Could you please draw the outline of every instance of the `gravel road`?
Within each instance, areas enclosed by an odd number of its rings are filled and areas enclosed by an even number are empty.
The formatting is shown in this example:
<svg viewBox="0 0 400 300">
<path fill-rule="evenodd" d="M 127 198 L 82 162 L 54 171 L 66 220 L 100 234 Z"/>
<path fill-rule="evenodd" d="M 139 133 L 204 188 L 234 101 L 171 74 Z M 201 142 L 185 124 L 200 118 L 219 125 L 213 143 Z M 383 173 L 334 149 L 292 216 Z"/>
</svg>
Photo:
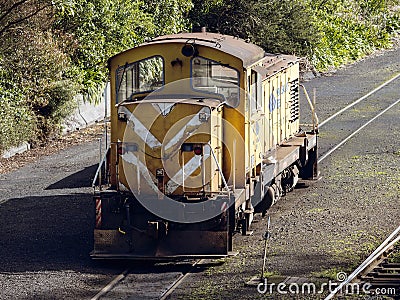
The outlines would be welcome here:
<svg viewBox="0 0 400 300">
<path fill-rule="evenodd" d="M 397 105 L 357 135 L 323 162 L 320 167 L 322 179 L 317 182 L 305 182 L 270 209 L 268 214 L 271 218 L 272 236 L 268 244 L 267 268 L 272 280 L 279 282 L 289 276 L 315 282 L 323 282 L 335 276 L 340 271 L 348 272 L 389 233 L 397 227 L 400 214 L 399 203 L 400 165 L 400 107 Z M 89 253 L 92 249 L 94 213 L 90 184 L 98 159 L 98 142 L 93 141 L 74 145 L 54 154 L 44 157 L 17 170 L 0 176 L 0 299 L 88 299 L 93 296 L 118 273 L 126 267 L 125 263 L 109 264 L 97 263 L 90 260 Z M 244 284 L 254 276 L 260 275 L 264 242 L 261 237 L 266 228 L 266 219 L 257 216 L 253 236 L 235 236 L 237 256 L 218 261 L 207 261 L 206 266 L 188 277 L 172 295 L 171 299 L 237 299 L 271 298 L 293 299 L 294 295 L 260 295 L 255 287 Z M 316 78 L 304 83 L 310 92 L 316 86 L 320 121 L 330 115 L 371 90 L 400 71 L 400 49 L 385 52 L 338 71 L 330 76 Z M 399 98 L 399 79 L 371 97 L 345 114 L 321 128 L 320 151 L 325 151 L 338 139 L 357 127 L 363 121 Z M 107 298 L 114 299 L 124 299 L 126 292 L 118 293 L 134 286 L 136 274 L 144 274 L 148 269 L 130 265 L 134 272 L 121 287 Z M 159 283 L 162 279 L 151 275 L 149 270 L 148 282 Z M 310 116 L 302 109 L 305 120 Z"/>
<path fill-rule="evenodd" d="M 105 284 L 120 270 L 121 266 L 98 265 L 90 260 L 89 253 L 92 249 L 94 211 L 92 199 L 91 179 L 96 171 L 98 156 L 98 142 L 95 141 L 74 146 L 52 155 L 43 157 L 39 161 L 27 165 L 14 172 L 0 176 L 0 280 L 1 284 L 0 299 L 82 299 L 95 295 L 100 287 Z"/>
</svg>

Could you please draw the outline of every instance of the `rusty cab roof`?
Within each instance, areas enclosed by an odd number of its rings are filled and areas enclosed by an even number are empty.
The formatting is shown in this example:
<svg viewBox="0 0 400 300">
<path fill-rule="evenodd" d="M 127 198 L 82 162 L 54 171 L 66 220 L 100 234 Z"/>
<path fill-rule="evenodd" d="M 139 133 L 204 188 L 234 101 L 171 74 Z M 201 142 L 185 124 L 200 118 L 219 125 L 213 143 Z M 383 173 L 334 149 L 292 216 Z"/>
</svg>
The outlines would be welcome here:
<svg viewBox="0 0 400 300">
<path fill-rule="evenodd" d="M 194 33 L 183 33 L 161 36 L 156 38 L 145 44 L 166 43 L 183 43 L 196 44 L 209 47 L 214 47 L 221 51 L 241 59 L 244 67 L 247 67 L 264 57 L 265 53 L 262 48 L 251 43 L 249 43 L 241 39 L 231 36 L 208 32 L 198 32 Z"/>
<path fill-rule="evenodd" d="M 268 77 L 281 70 L 298 61 L 297 57 L 291 55 L 275 54 L 266 53 L 262 48 L 256 45 L 239 38 L 231 36 L 208 32 L 197 32 L 195 33 L 181 33 L 162 36 L 156 38 L 145 44 L 164 43 L 176 42 L 179 43 L 193 43 L 210 47 L 214 47 L 221 51 L 236 57 L 242 60 L 244 68 L 253 67 L 257 72 L 261 73 L 263 78 Z"/>
<path fill-rule="evenodd" d="M 138 46 L 139 47 L 153 44 L 172 43 L 184 43 L 195 44 L 210 47 L 214 47 L 218 50 L 239 58 L 243 63 L 243 67 L 246 68 L 251 67 L 258 72 L 261 73 L 263 78 L 267 78 L 285 68 L 298 61 L 297 57 L 291 55 L 275 54 L 267 53 L 260 47 L 237 37 L 216 33 L 206 32 L 197 32 L 193 33 L 181 33 L 161 36 L 153 39 Z M 118 54 L 113 57 L 120 55 Z"/>
</svg>

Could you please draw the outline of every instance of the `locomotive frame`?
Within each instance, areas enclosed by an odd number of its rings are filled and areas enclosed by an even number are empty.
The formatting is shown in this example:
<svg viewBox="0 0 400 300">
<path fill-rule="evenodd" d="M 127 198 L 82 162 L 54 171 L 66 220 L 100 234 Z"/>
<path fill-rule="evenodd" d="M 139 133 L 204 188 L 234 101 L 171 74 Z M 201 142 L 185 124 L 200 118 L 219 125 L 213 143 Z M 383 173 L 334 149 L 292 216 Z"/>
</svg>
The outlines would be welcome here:
<svg viewBox="0 0 400 300">
<path fill-rule="evenodd" d="M 219 257 L 227 255 L 234 249 L 232 239 L 235 232 L 248 233 L 255 213 L 263 213 L 284 194 L 293 190 L 299 179 L 314 179 L 318 176 L 317 159 L 317 143 L 318 123 L 313 104 L 305 92 L 313 114 L 313 122 L 308 131 L 301 130 L 299 108 L 299 60 L 295 56 L 268 54 L 259 47 L 234 37 L 214 33 L 202 32 L 198 33 L 185 33 L 163 36 L 116 55 L 109 60 L 111 91 L 111 142 L 94 178 L 96 214 L 92 258 L 166 259 L 196 257 Z"/>
</svg>

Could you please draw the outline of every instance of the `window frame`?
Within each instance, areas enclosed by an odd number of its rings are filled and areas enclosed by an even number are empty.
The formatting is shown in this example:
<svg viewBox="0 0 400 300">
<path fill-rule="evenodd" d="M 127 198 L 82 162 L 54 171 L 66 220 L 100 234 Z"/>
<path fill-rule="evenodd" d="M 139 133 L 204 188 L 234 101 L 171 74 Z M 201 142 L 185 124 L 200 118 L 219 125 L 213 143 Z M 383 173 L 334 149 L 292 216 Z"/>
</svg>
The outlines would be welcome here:
<svg viewBox="0 0 400 300">
<path fill-rule="evenodd" d="M 118 66 L 115 72 L 115 78 L 116 86 L 115 90 L 116 96 L 116 104 L 126 101 L 130 98 L 132 100 L 134 95 L 145 94 L 150 93 L 165 86 L 165 60 L 163 56 L 159 55 L 154 55 L 130 63 L 126 63 L 125 65 Z M 126 72 L 129 68 L 133 69 L 135 65 L 139 66 L 140 63 L 146 61 L 153 59 L 153 58 L 157 58 L 161 59 L 162 64 L 162 68 L 161 85 L 154 89 L 145 90 L 141 90 L 136 92 L 132 92 L 129 96 L 126 96 L 127 87 L 125 87 L 125 99 L 120 100 L 120 95 L 121 85 L 123 81 L 122 78 L 126 81 L 127 76 L 127 72 Z M 137 76 L 141 73 L 139 69 Z M 133 87 L 131 90 L 133 91 Z M 121 76 L 118 75 L 121 74 Z"/>
<path fill-rule="evenodd" d="M 238 69 L 237 69 L 233 67 L 228 64 L 224 64 L 218 61 L 202 56 L 196 56 L 191 58 L 190 65 L 190 71 L 191 89 L 197 92 L 199 92 L 211 95 L 215 95 L 220 96 L 216 98 L 219 99 L 223 99 L 222 103 L 224 103 L 233 108 L 235 108 L 239 106 L 240 102 L 240 89 L 241 89 L 240 85 L 240 81 L 241 75 Z M 237 81 L 236 85 L 237 91 L 237 97 L 234 102 L 232 100 L 231 102 L 226 98 L 224 94 L 211 92 L 203 89 L 197 88 L 195 87 L 194 80 L 196 78 L 202 78 L 200 77 L 194 77 L 194 60 L 200 58 L 220 66 L 225 67 L 231 70 L 236 72 L 237 76 Z M 208 77 L 207 75 L 207 78 L 213 79 L 213 77 L 212 76 Z"/>
</svg>

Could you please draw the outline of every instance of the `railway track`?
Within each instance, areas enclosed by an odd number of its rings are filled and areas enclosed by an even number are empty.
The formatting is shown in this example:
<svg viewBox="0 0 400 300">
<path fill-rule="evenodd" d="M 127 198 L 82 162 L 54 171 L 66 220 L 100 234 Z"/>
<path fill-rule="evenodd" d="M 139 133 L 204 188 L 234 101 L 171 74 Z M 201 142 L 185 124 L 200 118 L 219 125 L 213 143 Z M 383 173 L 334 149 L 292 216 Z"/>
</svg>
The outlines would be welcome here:
<svg viewBox="0 0 400 300">
<path fill-rule="evenodd" d="M 135 299 L 158 299 L 163 300 L 168 299 L 175 289 L 177 287 L 205 261 L 204 259 L 199 259 L 197 260 L 183 261 L 175 263 L 155 263 L 146 267 L 134 265 L 126 269 L 116 276 L 90 300 L 121 298 L 121 295 L 125 295 L 123 297 Z"/>
<path fill-rule="evenodd" d="M 376 88 L 350 103 L 330 116 L 320 122 L 319 126 L 321 134 L 319 140 L 319 163 L 323 161 L 347 142 L 363 130 L 368 129 L 369 126 L 373 126 L 373 122 L 399 104 L 400 98 L 395 99 L 396 95 L 387 98 L 385 91 L 393 86 L 398 85 L 400 80 L 400 73 L 399 72 Z M 317 104 L 317 112 L 318 110 L 318 102 Z"/>
<path fill-rule="evenodd" d="M 194 262 L 188 272 L 183 273 L 168 287 L 166 291 L 163 292 L 160 298 L 160 300 L 166 300 L 187 276 L 189 276 L 196 266 L 196 265 L 200 264 L 206 260 L 203 259 L 201 259 Z"/>
<path fill-rule="evenodd" d="M 368 126 L 378 118 L 398 104 L 400 103 L 400 98 L 381 111 L 372 118 L 362 125 L 361 126 L 346 137 L 340 142 L 336 145 L 327 151 L 320 157 L 318 161 L 319 163 L 326 159 L 329 156 L 335 151 L 341 147 L 349 140 L 357 134 L 362 130 Z"/>
<path fill-rule="evenodd" d="M 106 286 L 93 297 L 92 300 L 121 298 L 122 293 L 125 298 L 133 297 L 147 299 L 169 299 L 174 290 L 206 260 L 197 260 L 195 261 L 185 262 L 181 267 L 171 264 L 144 270 L 125 269 L 119 274 Z M 323 141 L 321 146 L 319 163 L 323 161 L 352 138 L 372 123 L 381 116 L 400 103 L 400 99 L 394 100 L 388 99 L 382 102 L 379 98 L 377 94 L 389 85 L 395 83 L 400 77 L 400 72 L 382 84 L 378 87 L 352 102 L 345 107 L 321 122 L 325 132 L 331 130 L 329 125 L 335 122 L 343 122 L 344 119 L 349 118 L 352 122 L 356 122 L 358 127 L 350 131 L 346 129 L 341 131 L 336 139 L 334 146 L 330 140 Z M 386 272 L 381 268 L 396 267 L 397 273 L 399 264 L 395 265 L 383 261 L 367 275 L 364 275 L 366 279 L 372 274 Z M 360 109 L 360 105 L 375 107 L 356 121 L 350 116 L 355 110 Z M 157 281 L 158 285 L 148 284 L 149 280 L 153 282 Z M 156 273 L 162 271 L 162 276 L 156 276 Z M 147 282 L 147 284 L 138 284 L 141 282 Z M 139 294 L 135 291 L 140 290 Z"/>
<path fill-rule="evenodd" d="M 368 258 L 333 291 L 324 299 L 327 300 L 332 299 L 341 294 L 349 292 L 349 285 L 352 292 L 355 286 L 361 291 L 371 296 L 381 296 L 390 297 L 396 299 L 400 299 L 400 226 L 368 257 Z"/>
</svg>

